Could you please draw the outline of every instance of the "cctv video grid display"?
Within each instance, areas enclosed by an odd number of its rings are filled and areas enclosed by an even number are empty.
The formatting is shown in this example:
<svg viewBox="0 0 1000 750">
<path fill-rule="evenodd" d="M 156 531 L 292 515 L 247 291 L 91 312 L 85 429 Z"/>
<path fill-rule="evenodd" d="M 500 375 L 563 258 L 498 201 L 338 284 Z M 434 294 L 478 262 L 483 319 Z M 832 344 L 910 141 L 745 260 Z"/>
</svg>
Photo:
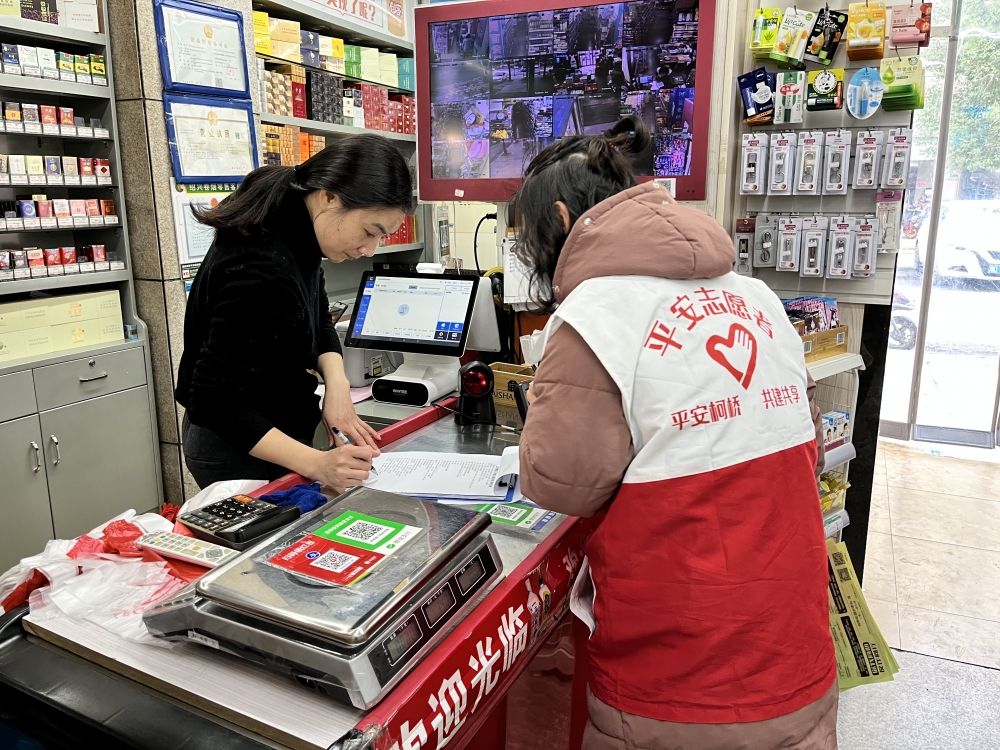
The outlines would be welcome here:
<svg viewBox="0 0 1000 750">
<path fill-rule="evenodd" d="M 566 135 L 601 135 L 625 114 L 641 116 L 653 136 L 651 149 L 635 158 L 636 173 L 665 177 L 690 175 L 698 17 L 698 0 L 646 0 L 430 24 L 430 89 L 433 179 L 520 178 L 531 158 L 545 146 Z"/>
</svg>

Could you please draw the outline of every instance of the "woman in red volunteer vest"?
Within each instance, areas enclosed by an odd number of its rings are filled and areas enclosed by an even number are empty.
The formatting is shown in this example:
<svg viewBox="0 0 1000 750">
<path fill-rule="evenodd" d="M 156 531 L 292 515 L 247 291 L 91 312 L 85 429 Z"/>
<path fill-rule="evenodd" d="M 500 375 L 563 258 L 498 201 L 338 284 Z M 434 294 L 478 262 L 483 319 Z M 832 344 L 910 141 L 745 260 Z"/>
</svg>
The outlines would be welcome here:
<svg viewBox="0 0 1000 750">
<path fill-rule="evenodd" d="M 589 543 L 574 608 L 591 626 L 586 749 L 711 750 L 835 750 L 838 689 L 828 617 L 826 554 L 816 480 L 823 464 L 819 409 L 813 403 L 814 384 L 802 359 L 801 346 L 776 297 L 760 282 L 732 274 L 734 250 L 727 232 L 707 214 L 679 205 L 656 183 L 637 184 L 628 157 L 648 149 L 650 137 L 642 122 L 627 117 L 605 136 L 563 138 L 534 157 L 512 207 L 512 224 L 519 228 L 519 256 L 534 269 L 535 296 L 553 315 L 546 330 L 544 354 L 529 394 L 531 404 L 521 440 L 521 477 L 525 495 L 545 508 L 583 517 L 607 510 Z"/>
</svg>

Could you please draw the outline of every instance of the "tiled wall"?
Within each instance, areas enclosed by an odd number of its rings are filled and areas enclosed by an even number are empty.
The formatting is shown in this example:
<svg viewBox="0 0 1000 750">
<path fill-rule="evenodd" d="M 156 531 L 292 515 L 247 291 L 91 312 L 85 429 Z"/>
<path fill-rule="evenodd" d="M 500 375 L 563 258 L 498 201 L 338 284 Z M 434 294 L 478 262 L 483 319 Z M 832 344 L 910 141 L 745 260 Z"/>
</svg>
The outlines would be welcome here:
<svg viewBox="0 0 1000 750">
<path fill-rule="evenodd" d="M 162 81 L 157 50 L 152 0 L 108 0 L 111 46 L 117 107 L 124 198 L 129 218 L 129 232 L 138 314 L 148 324 L 154 377 L 165 501 L 179 504 L 199 490 L 183 464 L 180 429 L 184 410 L 172 400 L 183 344 L 183 323 L 186 300 L 177 251 L 170 194 L 172 171 L 162 100 Z M 213 0 L 214 4 L 242 11 L 249 63 L 253 52 L 251 0 Z M 255 112 L 259 112 L 257 87 L 251 86 Z"/>
</svg>

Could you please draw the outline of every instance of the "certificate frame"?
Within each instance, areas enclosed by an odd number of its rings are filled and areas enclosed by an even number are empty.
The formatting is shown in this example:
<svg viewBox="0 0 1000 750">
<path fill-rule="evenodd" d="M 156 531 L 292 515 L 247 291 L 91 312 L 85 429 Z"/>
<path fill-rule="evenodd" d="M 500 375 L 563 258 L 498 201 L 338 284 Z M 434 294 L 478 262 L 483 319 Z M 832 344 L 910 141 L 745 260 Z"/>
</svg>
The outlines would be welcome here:
<svg viewBox="0 0 1000 750">
<path fill-rule="evenodd" d="M 221 110 L 235 110 L 246 114 L 248 124 L 250 145 L 251 171 L 259 167 L 257 141 L 252 104 L 251 100 L 203 96 L 180 95 L 164 92 L 163 100 L 167 131 L 175 181 L 180 184 L 230 182 L 241 183 L 247 174 L 204 174 L 190 175 L 183 173 L 180 151 L 185 145 L 178 142 L 178 136 L 173 108 L 177 105 L 190 105 L 210 107 Z"/>
<path fill-rule="evenodd" d="M 157 45 L 164 90 L 185 93 L 250 99 L 250 78 L 246 52 L 246 40 L 242 13 L 236 11 L 191 0 L 154 0 L 154 20 L 157 38 Z M 239 89 L 222 88 L 189 83 L 176 80 L 167 44 L 167 26 L 163 12 L 166 8 L 170 8 L 205 17 L 206 25 L 220 21 L 236 24 L 240 43 L 240 58 L 243 72 L 244 86 Z"/>
</svg>

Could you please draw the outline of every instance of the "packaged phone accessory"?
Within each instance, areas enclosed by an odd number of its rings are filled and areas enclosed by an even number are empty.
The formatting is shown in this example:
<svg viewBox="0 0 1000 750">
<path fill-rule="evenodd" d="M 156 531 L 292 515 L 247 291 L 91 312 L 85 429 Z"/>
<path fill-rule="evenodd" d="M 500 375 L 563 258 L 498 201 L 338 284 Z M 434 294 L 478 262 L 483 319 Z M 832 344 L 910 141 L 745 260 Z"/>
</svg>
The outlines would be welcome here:
<svg viewBox="0 0 1000 750">
<path fill-rule="evenodd" d="M 829 220 L 826 216 L 815 216 L 802 219 L 802 231 L 800 269 L 800 277 L 819 277 L 823 275 L 825 267 L 825 253 Z"/>
<path fill-rule="evenodd" d="M 859 219 L 856 232 L 855 231 L 852 277 L 857 278 L 867 278 L 875 275 L 877 250 L 878 224 L 875 218 L 870 216 Z"/>
<path fill-rule="evenodd" d="M 798 134 L 796 178 L 794 189 L 794 195 L 818 195 L 820 191 L 820 174 L 823 157 L 824 133 L 820 131 L 803 131 Z"/>
<path fill-rule="evenodd" d="M 734 271 L 738 274 L 744 276 L 752 276 L 751 258 L 755 234 L 756 218 L 743 218 L 735 220 L 734 247 L 735 254 Z"/>
<path fill-rule="evenodd" d="M 850 152 L 852 141 L 852 135 L 850 131 L 838 130 L 825 133 L 825 154 L 823 174 L 823 195 L 844 195 L 848 192 Z"/>
<path fill-rule="evenodd" d="M 758 214 L 756 218 L 754 242 L 753 268 L 775 268 L 777 264 L 777 240 L 778 228 L 781 217 L 773 214 Z"/>
<path fill-rule="evenodd" d="M 769 181 L 767 193 L 771 195 L 791 195 L 793 174 L 795 163 L 795 145 L 797 141 L 796 133 L 772 133 L 770 141 L 770 159 Z"/>
<path fill-rule="evenodd" d="M 743 134 L 741 153 L 741 172 L 740 195 L 761 195 L 766 194 L 766 170 L 768 155 L 768 134 L 751 134 Z"/>
<path fill-rule="evenodd" d="M 886 146 L 881 185 L 884 188 L 901 188 L 905 186 L 908 174 L 912 147 L 912 130 L 908 128 L 897 128 L 889 131 L 886 141 Z"/>
<path fill-rule="evenodd" d="M 884 140 L 884 134 L 880 131 L 860 131 L 857 135 L 855 154 L 855 166 L 853 186 L 856 189 L 876 189 L 878 180 L 878 168 Z"/>
<path fill-rule="evenodd" d="M 830 229 L 828 235 L 827 266 L 827 278 L 850 279 L 853 262 L 853 251 L 854 229 L 856 225 L 855 218 L 848 216 L 840 216 L 831 220 Z"/>
<path fill-rule="evenodd" d="M 802 223 L 802 219 L 795 217 L 782 217 L 778 234 L 778 261 L 777 270 L 792 272 L 799 270 L 800 256 L 800 246 Z"/>
<path fill-rule="evenodd" d="M 903 190 L 884 190 L 878 192 L 876 196 L 876 217 L 878 221 L 879 230 L 877 246 L 878 252 L 894 252 L 899 250 L 902 215 Z"/>
</svg>

